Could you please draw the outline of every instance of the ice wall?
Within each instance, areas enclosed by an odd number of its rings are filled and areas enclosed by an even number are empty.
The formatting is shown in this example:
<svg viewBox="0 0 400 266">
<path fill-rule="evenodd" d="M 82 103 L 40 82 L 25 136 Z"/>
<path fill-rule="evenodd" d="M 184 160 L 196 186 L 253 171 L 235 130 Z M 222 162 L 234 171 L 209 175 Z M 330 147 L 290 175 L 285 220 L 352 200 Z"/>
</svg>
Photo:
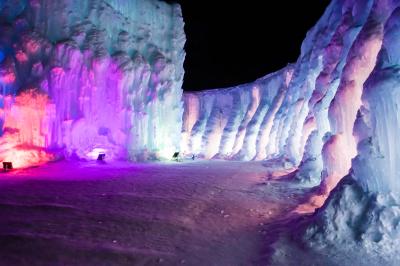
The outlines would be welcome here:
<svg viewBox="0 0 400 266">
<path fill-rule="evenodd" d="M 283 158 L 296 167 L 295 177 L 299 180 L 320 186 L 319 194 L 311 199 L 318 207 L 324 204 L 313 217 L 312 223 L 302 233 L 308 245 L 316 248 L 331 244 L 336 247 L 362 244 L 366 251 L 395 255 L 400 241 L 399 223 L 400 219 L 400 159 L 398 135 L 400 131 L 399 103 L 400 23 L 400 0 L 333 0 L 318 23 L 309 31 L 302 45 L 300 57 L 294 65 L 266 77 L 264 85 L 257 82 L 228 89 L 184 94 L 185 108 L 183 132 L 183 148 L 186 152 L 202 155 L 207 158 L 220 157 L 231 159 L 256 160 Z"/>
<path fill-rule="evenodd" d="M 3 133 L 0 139 L 0 157 L 2 161 L 7 161 L 12 162 L 14 168 L 26 167 L 48 161 L 54 159 L 54 156 L 46 151 L 46 147 L 50 140 L 49 129 L 53 121 L 55 110 L 54 105 L 49 103 L 47 95 L 38 93 L 31 91 L 27 91 L 14 98 L 7 95 L 4 99 L 4 118 Z"/>
<path fill-rule="evenodd" d="M 337 115 L 329 120 L 331 102 L 335 98 L 338 87 L 356 80 L 362 85 L 362 80 L 367 77 L 359 77 L 360 73 L 352 72 L 350 59 L 353 55 L 350 50 L 357 51 L 358 47 L 352 48 L 370 12 L 372 1 L 346 1 L 333 1 L 315 27 L 310 30 L 301 48 L 301 55 L 295 64 L 276 73 L 290 73 L 277 82 L 261 86 L 262 91 L 267 91 L 270 95 L 268 99 L 252 105 L 245 101 L 235 104 L 228 114 L 222 115 L 226 121 L 232 116 L 243 122 L 240 126 L 232 127 L 230 123 L 221 122 L 222 129 L 211 128 L 216 122 L 221 120 L 221 112 L 215 111 L 225 102 L 229 94 L 235 93 L 241 95 L 236 97 L 248 98 L 250 87 L 257 88 L 258 82 L 229 89 L 185 94 L 185 106 L 193 105 L 185 108 L 183 133 L 184 137 L 184 149 L 190 153 L 203 155 L 208 158 L 221 153 L 227 158 L 249 160 L 260 160 L 283 156 L 294 165 L 300 166 L 297 175 L 300 180 L 320 180 L 322 171 L 328 172 L 327 168 L 330 163 L 326 161 L 325 166 L 322 154 L 323 144 L 329 140 L 329 135 L 341 134 L 342 129 L 331 128 L 341 119 Z M 220 141 L 227 137 L 219 137 L 222 132 L 229 132 L 231 141 L 236 145 L 221 145 Z M 341 172 L 349 171 L 349 163 L 354 155 L 354 150 L 345 160 L 348 167 Z M 249 110 L 250 120 L 243 119 L 243 110 Z M 264 80 L 273 80 L 274 76 L 267 76 Z M 353 117 L 349 123 L 355 120 L 355 114 L 348 115 Z M 345 109 L 344 117 L 351 112 Z M 373 62 L 368 70 L 372 72 Z M 374 52 L 369 56 L 374 59 Z M 347 70 L 346 76 L 342 73 Z M 353 109 L 358 110 L 356 105 Z"/>
<path fill-rule="evenodd" d="M 400 2 L 390 9 L 390 16 L 386 23 L 382 48 L 379 54 L 378 63 L 365 85 L 362 97 L 362 102 L 363 108 L 360 110 L 354 130 L 354 134 L 358 142 L 358 155 L 353 162 L 353 172 L 357 180 L 366 191 L 377 193 L 388 193 L 392 192 L 400 194 L 400 187 L 399 177 L 400 167 L 399 163 L 400 159 L 399 139 L 397 136 L 400 131 L 400 125 L 398 105 L 400 102 L 400 89 L 399 91 L 400 79 L 399 73 L 400 54 L 398 47 L 400 40 L 400 6 Z"/>
<path fill-rule="evenodd" d="M 170 156 L 179 149 L 183 107 L 181 100 L 182 90 L 185 35 L 183 29 L 184 25 L 180 7 L 176 4 L 171 5 L 157 0 L 139 0 L 129 1 L 107 0 L 76 1 L 72 0 L 50 1 L 45 0 L 15 1 L 0 1 L 0 51 L 2 55 L 0 65 L 0 85 L 2 98 L 19 95 L 30 88 L 49 96 L 49 105 L 54 106 L 55 110 L 53 121 L 43 133 L 47 140 L 43 148 L 53 151 L 57 150 L 68 156 L 77 156 L 81 158 L 96 158 L 99 152 L 105 152 L 107 158 L 143 160 Z M 2 123 L 7 123 L 7 114 L 14 107 L 6 108 L 3 99 L 0 103 L 2 110 Z M 21 129 L 16 127 L 14 133 Z"/>
<path fill-rule="evenodd" d="M 376 1 L 370 16 L 375 22 L 374 28 L 378 30 L 381 42 L 379 54 L 373 70 L 362 88 L 361 104 L 352 130 L 357 146 L 356 156 L 352 161 L 350 174 L 345 178 L 331 194 L 325 205 L 314 215 L 312 224 L 307 227 L 304 236 L 309 245 L 314 247 L 333 243 L 338 246 L 348 243 L 359 243 L 364 250 L 370 253 L 378 253 L 389 261 L 398 263 L 400 259 L 397 248 L 400 243 L 400 232 L 399 228 L 400 214 L 399 156 L 398 139 L 397 135 L 400 131 L 398 104 L 400 100 L 399 95 L 399 56 L 398 47 L 400 39 L 400 1 Z M 368 33 L 367 42 L 375 35 Z"/>
<path fill-rule="evenodd" d="M 287 68 L 259 79 L 253 83 L 247 84 L 232 88 L 212 90 L 197 92 L 188 92 L 184 94 L 184 109 L 181 150 L 184 154 L 207 158 L 243 159 L 248 160 L 256 156 L 258 147 L 257 138 L 260 134 L 270 130 L 272 120 L 280 106 L 293 72 L 292 66 L 288 66 Z"/>
</svg>

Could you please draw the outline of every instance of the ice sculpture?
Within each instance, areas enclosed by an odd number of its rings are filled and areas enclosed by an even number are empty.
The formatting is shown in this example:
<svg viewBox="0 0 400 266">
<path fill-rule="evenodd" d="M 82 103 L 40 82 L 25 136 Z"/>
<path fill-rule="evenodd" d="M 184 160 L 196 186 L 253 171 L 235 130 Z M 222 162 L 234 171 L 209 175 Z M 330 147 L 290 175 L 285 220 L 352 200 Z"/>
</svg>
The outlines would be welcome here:
<svg viewBox="0 0 400 266">
<path fill-rule="evenodd" d="M 179 5 L 153 0 L 120 1 L 116 0 L 74 1 L 65 0 L 57 1 L 22 1 L 0 1 L 0 14 L 5 21 L 1 22 L 0 41 L 1 60 L 0 64 L 1 112 L 2 129 L 18 138 L 21 145 L 32 145 L 42 150 L 61 153 L 65 156 L 77 156 L 81 158 L 97 157 L 96 151 L 107 152 L 107 158 L 143 160 L 170 156 L 179 149 L 183 107 L 181 100 L 182 90 L 185 35 L 183 29 L 183 20 Z M 41 123 L 36 125 L 39 136 L 31 135 L 47 141 L 38 143 L 25 135 L 22 121 L 29 120 L 29 113 L 24 113 L 17 124 L 6 121 L 22 108 L 19 98 L 26 90 L 31 90 L 30 95 L 35 98 L 48 94 L 48 102 L 44 120 L 48 121 L 45 126 Z M 1 146 L 2 161 L 6 154 L 11 151 L 9 147 Z"/>
</svg>

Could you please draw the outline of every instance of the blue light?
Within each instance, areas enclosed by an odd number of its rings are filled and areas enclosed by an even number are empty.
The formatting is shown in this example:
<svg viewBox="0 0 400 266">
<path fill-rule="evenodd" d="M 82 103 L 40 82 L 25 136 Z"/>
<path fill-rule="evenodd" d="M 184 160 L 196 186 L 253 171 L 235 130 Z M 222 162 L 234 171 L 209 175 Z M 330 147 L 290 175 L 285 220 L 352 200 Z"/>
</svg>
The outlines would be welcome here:
<svg viewBox="0 0 400 266">
<path fill-rule="evenodd" d="M 0 50 L 0 63 L 4 60 L 5 56 L 4 52 Z"/>
</svg>

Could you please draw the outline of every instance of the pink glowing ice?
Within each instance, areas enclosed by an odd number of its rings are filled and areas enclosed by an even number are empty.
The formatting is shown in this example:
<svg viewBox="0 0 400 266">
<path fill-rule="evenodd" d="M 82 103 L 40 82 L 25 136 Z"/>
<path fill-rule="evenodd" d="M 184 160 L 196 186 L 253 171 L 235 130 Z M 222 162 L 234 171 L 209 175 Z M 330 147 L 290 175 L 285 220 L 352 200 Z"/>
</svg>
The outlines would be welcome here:
<svg viewBox="0 0 400 266">
<path fill-rule="evenodd" d="M 12 162 L 15 168 L 20 168 L 43 163 L 53 159 L 54 156 L 45 151 L 48 143 L 48 129 L 49 119 L 48 115 L 49 111 L 52 107 L 46 95 L 31 90 L 26 92 L 15 98 L 14 104 L 7 104 L 3 112 L 5 117 L 4 134 L 0 140 L 0 161 L 8 161 Z M 8 102 L 12 101 L 12 97 L 7 97 Z"/>
</svg>

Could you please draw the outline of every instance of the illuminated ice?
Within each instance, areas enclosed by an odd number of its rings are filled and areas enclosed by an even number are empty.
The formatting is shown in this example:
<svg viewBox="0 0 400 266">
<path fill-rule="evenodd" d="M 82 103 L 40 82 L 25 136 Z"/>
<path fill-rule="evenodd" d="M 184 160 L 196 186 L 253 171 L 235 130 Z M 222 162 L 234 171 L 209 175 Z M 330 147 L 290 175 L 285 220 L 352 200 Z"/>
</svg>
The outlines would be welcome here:
<svg viewBox="0 0 400 266">
<path fill-rule="evenodd" d="M 208 158 L 218 158 L 248 160 L 281 159 L 285 166 L 297 168 L 292 176 L 299 181 L 319 186 L 318 195 L 310 200 L 314 209 L 323 206 L 316 214 L 304 233 L 308 245 L 314 248 L 321 248 L 327 245 L 352 249 L 362 246 L 367 253 L 379 252 L 386 255 L 389 261 L 400 261 L 394 249 L 399 246 L 400 196 L 400 144 L 397 136 L 400 132 L 399 111 L 399 82 L 400 0 L 333 0 L 320 20 L 308 33 L 303 43 L 300 57 L 296 63 L 252 83 L 220 90 L 211 90 L 198 93 L 188 93 L 184 95 L 185 109 L 183 120 L 183 151 Z"/>
<path fill-rule="evenodd" d="M 293 70 L 291 65 L 282 70 L 259 79 L 255 82 L 231 88 L 211 90 L 184 94 L 185 111 L 183 117 L 182 140 L 181 149 L 184 154 L 194 154 L 200 157 L 208 158 L 217 158 L 251 160 L 261 152 L 260 159 L 266 159 L 264 137 L 271 130 L 272 120 L 280 106 L 291 78 Z"/>
<path fill-rule="evenodd" d="M 12 98 L 28 90 L 35 91 L 32 95 L 48 94 L 48 107 L 53 111 L 48 113 L 46 128 L 39 120 L 32 120 L 41 138 L 45 138 L 46 142 L 36 146 L 52 152 L 56 151 L 66 157 L 75 156 L 89 159 L 93 157 L 93 150 L 100 149 L 106 151 L 107 158 L 118 159 L 146 160 L 165 157 L 170 158 L 174 152 L 179 150 L 181 121 L 183 111 L 182 94 L 183 68 L 185 35 L 183 31 L 183 21 L 180 6 L 155 0 L 120 1 L 116 0 L 74 1 L 16 1 L 0 1 L 1 16 L 8 18 L 12 26 L 2 23 L 0 33 L 0 55 L 1 121 L 7 125 L 7 116 L 30 117 L 17 113 L 22 112 L 12 99 L 8 108 L 4 103 L 8 96 Z M 23 125 L 22 120 L 10 129 L 15 138 L 21 139 Z M 32 140 L 24 138 L 22 144 L 31 144 Z M 6 154 L 9 150 L 2 147 L 2 154 Z"/>
<path fill-rule="evenodd" d="M 399 60 L 398 44 L 400 27 L 399 22 L 399 1 L 373 1 L 367 18 L 350 51 L 338 90 L 329 110 L 329 119 L 331 123 L 331 135 L 325 143 L 323 151 L 325 171 L 323 189 L 331 190 L 341 178 L 338 186 L 333 190 L 324 206 L 314 215 L 312 224 L 307 227 L 304 237 L 309 245 L 317 249 L 331 245 L 340 250 L 360 252 L 358 248 L 362 247 L 365 254 L 379 253 L 390 265 L 396 265 L 400 260 L 397 250 L 400 240 L 399 223 L 400 219 L 399 148 L 397 135 L 400 129 L 398 111 L 399 96 L 398 87 L 400 79 L 398 66 Z M 328 177 L 336 174 L 335 178 Z"/>
<path fill-rule="evenodd" d="M 280 160 L 285 170 L 292 169 L 291 177 L 302 182 L 320 186 L 312 210 L 320 207 L 302 234 L 310 247 L 318 248 L 329 245 L 339 248 L 343 243 L 354 248 L 361 245 L 367 251 L 393 255 L 399 243 L 400 199 L 400 153 L 398 137 L 400 130 L 399 114 L 400 56 L 400 0 L 333 0 L 322 17 L 306 36 L 297 62 L 251 83 L 229 88 L 182 94 L 183 67 L 185 38 L 180 5 L 153 0 L 33 1 L 0 1 L 0 13 L 6 22 L 0 25 L 0 120 L 1 124 L 0 161 L 23 158 L 15 162 L 16 167 L 24 167 L 63 156 L 96 159 L 99 153 L 105 153 L 107 159 L 146 160 L 171 156 L 176 153 L 208 159 L 247 160 Z"/>
</svg>

